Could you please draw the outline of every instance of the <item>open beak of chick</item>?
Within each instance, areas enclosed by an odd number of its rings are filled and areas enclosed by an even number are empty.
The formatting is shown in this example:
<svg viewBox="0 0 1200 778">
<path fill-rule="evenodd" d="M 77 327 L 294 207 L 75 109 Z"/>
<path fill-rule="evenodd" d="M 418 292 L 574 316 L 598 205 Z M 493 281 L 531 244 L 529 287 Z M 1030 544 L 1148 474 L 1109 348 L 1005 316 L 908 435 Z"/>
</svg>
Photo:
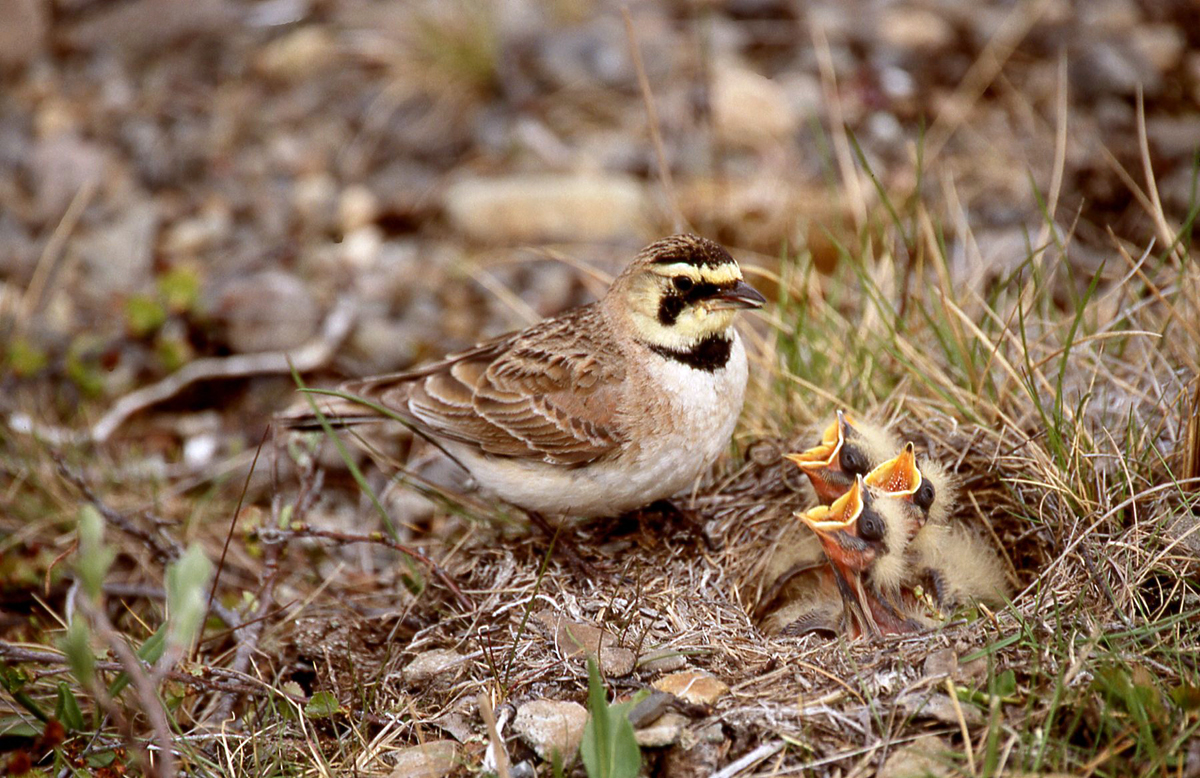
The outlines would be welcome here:
<svg viewBox="0 0 1200 778">
<path fill-rule="evenodd" d="M 845 467 L 842 458 L 847 435 L 851 429 L 852 421 L 848 415 L 839 410 L 836 421 L 827 427 L 819 444 L 803 452 L 794 454 L 786 454 L 785 458 L 795 463 L 809 478 L 819 500 L 827 506 L 845 494 L 853 485 L 856 475 Z"/>
<path fill-rule="evenodd" d="M 886 493 L 891 497 L 905 500 L 915 504 L 920 510 L 908 512 L 913 525 L 907 528 L 909 541 L 923 527 L 928 517 L 928 511 L 933 499 L 933 486 L 922 474 L 916 463 L 914 444 L 909 441 L 899 455 L 880 464 L 864 477 L 864 481 L 867 486 L 873 487 Z"/>
<path fill-rule="evenodd" d="M 831 504 L 818 506 L 798 515 L 818 537 L 833 568 L 838 587 L 847 611 L 853 614 L 866 632 L 878 635 L 880 631 L 873 617 L 871 603 L 862 583 L 862 574 L 873 562 L 877 552 L 875 547 L 858 535 L 857 523 L 864 510 L 864 482 L 860 475 L 847 492 Z"/>
</svg>

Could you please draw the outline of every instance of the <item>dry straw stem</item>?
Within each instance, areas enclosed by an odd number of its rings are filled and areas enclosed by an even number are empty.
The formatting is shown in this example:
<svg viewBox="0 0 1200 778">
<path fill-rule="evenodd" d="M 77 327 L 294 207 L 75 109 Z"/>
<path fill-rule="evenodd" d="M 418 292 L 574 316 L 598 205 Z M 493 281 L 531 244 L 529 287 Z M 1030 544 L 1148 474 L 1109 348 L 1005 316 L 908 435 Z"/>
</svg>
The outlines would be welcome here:
<svg viewBox="0 0 1200 778">
<path fill-rule="evenodd" d="M 623 6 L 621 10 L 630 52 L 647 116 L 647 121 L 656 157 L 658 175 L 669 204 L 675 232 L 683 231 L 684 219 L 680 209 L 671 171 L 667 158 L 661 132 L 661 127 L 649 80 L 645 70 L 636 36 L 636 29 L 628 7 Z"/>
</svg>

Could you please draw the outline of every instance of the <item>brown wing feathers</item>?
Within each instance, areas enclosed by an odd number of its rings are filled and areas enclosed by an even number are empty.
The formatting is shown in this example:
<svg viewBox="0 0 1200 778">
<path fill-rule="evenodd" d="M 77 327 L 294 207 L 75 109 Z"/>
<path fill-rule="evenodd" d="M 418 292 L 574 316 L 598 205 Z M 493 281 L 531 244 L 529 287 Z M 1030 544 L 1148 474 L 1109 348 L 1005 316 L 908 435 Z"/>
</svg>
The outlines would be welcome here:
<svg viewBox="0 0 1200 778">
<path fill-rule="evenodd" d="M 347 392 L 372 400 L 428 427 L 431 432 L 452 440 L 476 446 L 488 453 L 505 456 L 540 456 L 547 461 L 562 464 L 579 464 L 599 458 L 626 441 L 615 419 L 624 372 L 615 366 L 621 364 L 612 347 L 593 342 L 579 343 L 579 328 L 591 323 L 550 320 L 533 330 L 481 345 L 417 371 L 352 382 L 344 387 Z M 572 331 L 574 342 L 569 352 L 561 349 L 571 340 L 560 336 Z"/>
</svg>

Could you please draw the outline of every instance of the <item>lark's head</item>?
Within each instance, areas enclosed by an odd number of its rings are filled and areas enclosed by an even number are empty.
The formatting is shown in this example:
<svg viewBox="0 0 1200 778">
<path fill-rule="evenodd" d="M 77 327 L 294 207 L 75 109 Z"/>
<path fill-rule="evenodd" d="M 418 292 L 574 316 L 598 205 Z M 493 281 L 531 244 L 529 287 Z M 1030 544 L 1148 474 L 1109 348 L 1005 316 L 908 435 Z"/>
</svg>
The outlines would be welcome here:
<svg viewBox="0 0 1200 778">
<path fill-rule="evenodd" d="M 646 246 L 614 282 L 604 302 L 615 315 L 625 318 L 632 327 L 635 338 L 660 353 L 689 354 L 707 344 L 732 338 L 730 329 L 738 309 L 760 308 L 766 299 L 745 281 L 737 262 L 718 244 L 695 235 L 681 234 L 659 240 Z"/>
</svg>

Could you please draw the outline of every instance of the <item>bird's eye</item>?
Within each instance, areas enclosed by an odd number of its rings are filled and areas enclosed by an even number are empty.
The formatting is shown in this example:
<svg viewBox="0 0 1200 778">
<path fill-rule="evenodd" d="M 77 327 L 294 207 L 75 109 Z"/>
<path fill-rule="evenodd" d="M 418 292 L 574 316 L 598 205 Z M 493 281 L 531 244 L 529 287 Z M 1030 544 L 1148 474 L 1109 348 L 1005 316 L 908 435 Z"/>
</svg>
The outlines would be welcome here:
<svg viewBox="0 0 1200 778">
<path fill-rule="evenodd" d="M 865 514 L 859 520 L 859 534 L 862 539 L 868 541 L 877 541 L 883 538 L 883 522 L 876 514 Z"/>
<path fill-rule="evenodd" d="M 674 276 L 672 280 L 674 286 L 678 291 L 686 293 L 692 289 L 694 285 L 694 282 L 689 276 Z"/>
<path fill-rule="evenodd" d="M 856 448 L 843 444 L 840 454 L 840 463 L 842 470 L 848 473 L 858 475 L 867 473 L 869 469 L 864 454 Z"/>
<path fill-rule="evenodd" d="M 913 497 L 913 503 L 923 510 L 927 512 L 931 507 L 934 502 L 936 494 L 933 485 L 926 479 L 917 490 Z"/>
</svg>

